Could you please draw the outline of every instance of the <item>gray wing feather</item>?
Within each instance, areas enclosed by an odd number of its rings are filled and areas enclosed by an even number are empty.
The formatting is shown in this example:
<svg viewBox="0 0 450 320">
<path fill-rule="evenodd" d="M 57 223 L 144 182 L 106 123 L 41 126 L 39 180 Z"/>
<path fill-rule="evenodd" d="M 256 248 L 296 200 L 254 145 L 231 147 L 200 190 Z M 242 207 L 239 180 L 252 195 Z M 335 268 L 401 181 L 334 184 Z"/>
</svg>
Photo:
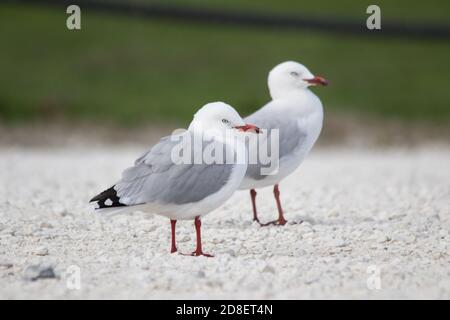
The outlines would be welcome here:
<svg viewBox="0 0 450 320">
<path fill-rule="evenodd" d="M 267 137 L 268 150 L 271 150 L 271 143 L 272 129 L 279 129 L 279 161 L 281 162 L 290 156 L 302 146 L 306 140 L 307 135 L 306 131 L 301 130 L 296 119 L 286 117 L 281 114 L 276 114 L 270 113 L 264 108 L 245 118 L 246 122 L 253 124 L 264 130 L 268 130 Z M 246 175 L 258 180 L 263 179 L 268 176 L 261 175 L 261 168 L 267 166 L 259 162 L 255 164 L 248 164 Z"/>
<path fill-rule="evenodd" d="M 233 168 L 233 164 L 176 164 L 172 162 L 171 155 L 172 150 L 176 145 L 178 141 L 171 141 L 170 137 L 166 137 L 136 160 L 134 166 L 125 170 L 120 181 L 115 186 L 116 190 L 121 202 L 127 205 L 132 205 L 155 202 L 159 203 L 178 204 L 184 204 L 199 201 L 218 191 L 226 184 L 232 173 Z M 209 144 L 204 143 L 203 149 Z"/>
</svg>

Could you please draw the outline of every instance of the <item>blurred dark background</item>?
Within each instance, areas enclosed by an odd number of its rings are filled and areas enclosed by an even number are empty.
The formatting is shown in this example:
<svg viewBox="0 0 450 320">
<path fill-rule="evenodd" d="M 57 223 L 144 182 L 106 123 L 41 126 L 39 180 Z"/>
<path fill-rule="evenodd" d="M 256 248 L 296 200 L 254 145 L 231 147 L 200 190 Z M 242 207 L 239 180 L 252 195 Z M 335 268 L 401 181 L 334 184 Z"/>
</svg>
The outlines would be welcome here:
<svg viewBox="0 0 450 320">
<path fill-rule="evenodd" d="M 243 115 L 249 114 L 269 100 L 266 82 L 268 70 L 284 60 L 295 60 L 305 64 L 312 72 L 326 77 L 332 84 L 326 88 L 315 88 L 329 114 L 352 114 L 375 119 L 395 119 L 412 123 L 447 124 L 450 118 L 450 40 L 444 37 L 439 38 L 396 36 L 374 36 L 368 29 L 366 34 L 350 34 L 301 29 L 268 28 L 201 23 L 177 20 L 137 17 L 81 8 L 82 30 L 72 32 L 66 28 L 67 15 L 64 8 L 41 4 L 17 3 L 9 1 L 0 5 L 0 122 L 6 124 L 66 121 L 125 126 L 170 122 L 186 124 L 197 108 L 210 101 L 222 100 L 231 104 Z M 132 1 L 135 5 L 161 3 L 166 5 L 280 15 L 286 14 L 359 22 L 365 27 L 366 9 L 373 1 L 235 0 L 182 0 L 158 1 Z M 449 22 L 450 0 L 411 1 L 377 1 L 382 13 L 382 27 L 384 21 L 396 21 L 408 25 L 445 25 Z"/>
</svg>

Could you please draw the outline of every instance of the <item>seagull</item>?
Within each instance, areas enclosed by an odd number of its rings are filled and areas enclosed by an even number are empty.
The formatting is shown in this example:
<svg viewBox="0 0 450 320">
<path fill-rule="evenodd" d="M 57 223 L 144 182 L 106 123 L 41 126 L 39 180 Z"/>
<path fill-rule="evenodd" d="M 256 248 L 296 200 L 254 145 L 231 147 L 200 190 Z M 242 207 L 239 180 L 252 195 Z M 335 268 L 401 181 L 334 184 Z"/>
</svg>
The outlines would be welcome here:
<svg viewBox="0 0 450 320">
<path fill-rule="evenodd" d="M 264 166 L 261 161 L 249 162 L 246 175 L 238 189 L 250 190 L 253 212 L 253 220 L 263 226 L 272 225 L 284 225 L 288 222 L 284 217 L 280 199 L 279 183 L 299 166 L 305 158 L 315 143 L 321 131 L 323 120 L 323 108 L 320 99 L 308 88 L 311 86 L 320 85 L 324 86 L 328 85 L 328 81 L 319 76 L 315 76 L 302 64 L 288 60 L 276 66 L 270 72 L 268 78 L 268 86 L 272 100 L 260 109 L 246 118 L 244 120 L 253 123 L 262 130 L 266 129 L 268 133 L 264 136 L 260 135 L 253 138 L 259 140 L 259 144 L 250 145 L 249 154 L 258 152 L 258 146 L 269 141 L 274 129 L 278 129 L 279 137 L 278 143 L 279 147 L 279 156 L 276 170 L 262 174 L 261 170 Z M 278 219 L 264 224 L 260 223 L 257 212 L 256 203 L 256 188 L 261 188 L 274 185 L 273 191 L 278 211 Z"/>
<path fill-rule="evenodd" d="M 245 124 L 243 120 L 233 107 L 222 102 L 214 102 L 205 105 L 197 111 L 187 131 L 162 138 L 159 142 L 135 161 L 134 165 L 123 172 L 122 177 L 116 184 L 94 197 L 89 201 L 96 203 L 99 210 L 118 213 L 136 210 L 158 214 L 169 218 L 171 225 L 171 253 L 177 252 L 175 233 L 176 220 L 186 220 L 193 219 L 196 231 L 196 250 L 190 255 L 197 256 L 213 256 L 203 252 L 201 237 L 201 217 L 222 205 L 237 189 L 245 175 L 247 164 L 245 140 L 240 138 L 247 136 L 247 132 L 258 133 L 259 129 L 253 125 Z M 228 157 L 230 153 L 235 156 L 230 162 L 223 158 L 209 163 L 203 157 L 205 152 L 212 149 L 219 154 L 221 149 Z M 179 154 L 187 155 L 187 158 L 178 158 Z M 200 161 L 195 160 L 200 154 Z"/>
</svg>

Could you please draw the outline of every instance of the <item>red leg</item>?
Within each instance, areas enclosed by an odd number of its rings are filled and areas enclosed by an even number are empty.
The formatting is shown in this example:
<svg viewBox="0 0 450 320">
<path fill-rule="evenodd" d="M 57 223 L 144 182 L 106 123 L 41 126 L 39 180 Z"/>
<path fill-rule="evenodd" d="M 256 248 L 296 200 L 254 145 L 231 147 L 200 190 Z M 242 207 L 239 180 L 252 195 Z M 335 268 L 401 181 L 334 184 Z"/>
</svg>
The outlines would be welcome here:
<svg viewBox="0 0 450 320">
<path fill-rule="evenodd" d="M 251 189 L 250 192 L 252 202 L 253 212 L 253 221 L 260 223 L 259 219 L 257 215 L 256 203 L 256 199 L 257 191 L 256 193 L 255 189 Z"/>
<path fill-rule="evenodd" d="M 274 187 L 274 194 L 276 201 L 279 215 L 278 222 L 279 225 L 285 225 L 287 222 L 284 217 L 283 210 L 281 204 L 280 197 L 279 199 L 280 194 L 279 187 L 277 183 Z"/>
<path fill-rule="evenodd" d="M 196 251 L 193 252 L 193 255 L 198 256 L 202 255 L 208 257 L 213 257 L 212 255 L 203 253 L 202 249 L 201 232 L 201 222 L 200 217 L 197 216 L 195 219 L 196 236 L 197 240 L 197 244 Z"/>
<path fill-rule="evenodd" d="M 170 220 L 171 224 L 171 233 L 172 237 L 171 242 L 171 253 L 177 252 L 176 242 L 175 237 L 175 227 L 177 220 Z"/>
<path fill-rule="evenodd" d="M 195 217 L 196 239 L 196 250 L 190 255 L 195 256 L 200 256 L 213 257 L 213 255 L 203 253 L 202 249 L 201 232 L 201 221 L 199 216 Z"/>
<path fill-rule="evenodd" d="M 287 222 L 284 217 L 283 210 L 281 204 L 280 197 L 279 199 L 280 193 L 278 185 L 277 183 L 274 187 L 274 194 L 276 201 L 279 215 L 278 219 L 264 224 L 261 226 L 276 225 L 285 225 Z"/>
</svg>

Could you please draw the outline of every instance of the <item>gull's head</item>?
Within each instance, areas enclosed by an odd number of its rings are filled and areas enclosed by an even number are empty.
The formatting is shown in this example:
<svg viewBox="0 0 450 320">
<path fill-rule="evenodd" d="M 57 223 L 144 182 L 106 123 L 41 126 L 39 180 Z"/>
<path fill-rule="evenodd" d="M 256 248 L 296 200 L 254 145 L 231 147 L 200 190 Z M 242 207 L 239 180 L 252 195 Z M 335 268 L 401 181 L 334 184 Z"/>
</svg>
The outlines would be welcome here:
<svg viewBox="0 0 450 320">
<path fill-rule="evenodd" d="M 253 125 L 247 124 L 244 121 L 235 109 L 231 106 L 223 102 L 213 102 L 205 105 L 195 113 L 194 118 L 189 127 L 189 129 L 214 130 L 224 131 L 228 129 L 235 129 L 241 131 L 252 131 L 259 132 L 259 128 Z"/>
<path fill-rule="evenodd" d="M 270 94 L 273 99 L 280 98 L 295 91 L 307 89 L 310 86 L 319 85 L 326 86 L 329 82 L 320 76 L 316 76 L 309 71 L 304 65 L 293 61 L 287 61 L 275 66 L 270 72 L 268 78 L 268 83 Z"/>
</svg>

